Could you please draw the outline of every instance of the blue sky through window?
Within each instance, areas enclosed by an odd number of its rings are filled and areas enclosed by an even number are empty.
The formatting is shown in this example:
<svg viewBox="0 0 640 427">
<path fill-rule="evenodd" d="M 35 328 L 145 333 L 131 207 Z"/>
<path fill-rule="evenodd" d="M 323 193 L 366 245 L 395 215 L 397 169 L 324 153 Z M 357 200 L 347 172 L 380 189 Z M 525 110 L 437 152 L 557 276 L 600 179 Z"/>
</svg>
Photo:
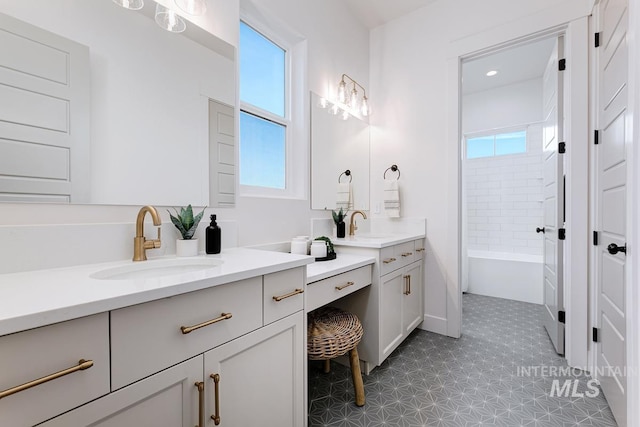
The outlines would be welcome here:
<svg viewBox="0 0 640 427">
<path fill-rule="evenodd" d="M 240 100 L 282 117 L 285 115 L 285 51 L 243 22 L 240 22 Z"/>
<path fill-rule="evenodd" d="M 240 184 L 244 185 L 285 189 L 285 161 L 286 157 L 285 132 L 285 127 L 279 124 L 261 118 L 245 112 L 240 113 Z"/>
<path fill-rule="evenodd" d="M 511 154 L 526 153 L 527 149 L 526 144 L 526 130 L 522 131 L 498 134 L 472 138 L 467 138 L 467 158 L 470 159 Z"/>
</svg>

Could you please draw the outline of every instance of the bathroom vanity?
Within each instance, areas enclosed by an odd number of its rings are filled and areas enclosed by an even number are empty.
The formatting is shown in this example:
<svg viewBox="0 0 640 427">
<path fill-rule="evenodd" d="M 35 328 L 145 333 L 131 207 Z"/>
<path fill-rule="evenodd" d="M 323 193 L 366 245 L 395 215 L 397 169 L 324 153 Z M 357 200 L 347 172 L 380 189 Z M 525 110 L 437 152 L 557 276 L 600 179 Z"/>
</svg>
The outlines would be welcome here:
<svg viewBox="0 0 640 427">
<path fill-rule="evenodd" d="M 423 262 L 425 250 L 424 239 L 425 235 L 420 233 L 409 233 L 399 234 L 358 235 L 336 240 L 334 244 L 340 254 L 353 254 L 369 256 L 375 259 L 371 281 L 371 286 L 358 293 L 337 301 L 335 305 L 355 313 L 361 319 L 365 333 L 358 349 L 363 370 L 367 374 L 386 359 L 423 320 L 424 312 L 423 291 Z"/>
<path fill-rule="evenodd" d="M 305 265 L 314 260 L 309 257 L 239 248 L 226 251 L 213 263 L 203 262 L 203 268 L 191 266 L 179 272 L 149 278 L 148 272 L 132 270 L 127 262 L 92 265 L 0 275 L 0 404 L 0 425 L 28 426 L 44 422 L 43 426 L 116 426 L 129 425 L 180 426 L 229 425 L 301 426 L 306 424 L 305 395 L 305 369 L 304 290 L 306 279 Z M 153 260 L 137 264 L 153 265 Z"/>
</svg>

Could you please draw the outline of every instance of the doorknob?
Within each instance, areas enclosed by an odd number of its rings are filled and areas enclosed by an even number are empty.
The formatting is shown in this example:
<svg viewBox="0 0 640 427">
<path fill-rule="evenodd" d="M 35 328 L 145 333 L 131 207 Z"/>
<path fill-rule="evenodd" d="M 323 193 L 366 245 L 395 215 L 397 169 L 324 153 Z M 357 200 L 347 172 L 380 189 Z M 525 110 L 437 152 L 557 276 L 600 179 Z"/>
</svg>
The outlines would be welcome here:
<svg viewBox="0 0 640 427">
<path fill-rule="evenodd" d="M 544 235 L 545 231 L 545 228 L 543 227 L 541 228 L 537 227 L 536 229 L 536 233 L 538 233 L 542 232 Z"/>
<path fill-rule="evenodd" d="M 613 255 L 617 254 L 618 252 L 622 252 L 626 254 L 626 245 L 624 246 L 618 246 L 614 243 L 612 243 L 607 246 L 607 248 L 608 252 Z"/>
</svg>

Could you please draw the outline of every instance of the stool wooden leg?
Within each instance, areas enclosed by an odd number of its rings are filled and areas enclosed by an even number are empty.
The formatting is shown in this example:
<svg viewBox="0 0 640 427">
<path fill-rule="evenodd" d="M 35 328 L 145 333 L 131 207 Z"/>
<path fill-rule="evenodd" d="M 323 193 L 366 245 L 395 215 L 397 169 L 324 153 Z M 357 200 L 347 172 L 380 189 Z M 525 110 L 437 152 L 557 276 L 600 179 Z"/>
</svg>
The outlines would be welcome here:
<svg viewBox="0 0 640 427">
<path fill-rule="evenodd" d="M 324 359 L 324 373 L 326 374 L 330 373 L 330 359 L 326 359 L 325 361 Z"/>
<path fill-rule="evenodd" d="M 365 405 L 365 395 L 361 371 L 360 370 L 359 358 L 356 346 L 349 352 L 350 358 L 350 363 L 352 378 L 354 386 L 355 394 L 355 401 L 356 405 L 360 407 Z"/>
</svg>

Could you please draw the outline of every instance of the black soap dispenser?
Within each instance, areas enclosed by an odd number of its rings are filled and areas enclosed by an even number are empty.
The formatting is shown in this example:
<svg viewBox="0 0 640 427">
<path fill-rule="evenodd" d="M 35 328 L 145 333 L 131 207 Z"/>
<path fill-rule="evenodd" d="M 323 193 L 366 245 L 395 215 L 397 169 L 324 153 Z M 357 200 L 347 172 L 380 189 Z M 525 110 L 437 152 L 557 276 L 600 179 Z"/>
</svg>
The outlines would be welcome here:
<svg viewBox="0 0 640 427">
<path fill-rule="evenodd" d="M 211 220 L 210 225 L 206 229 L 206 236 L 205 234 L 206 242 L 206 254 L 219 254 L 221 251 L 221 231 L 220 227 L 216 224 L 216 215 L 214 214 L 210 216 Z"/>
</svg>

